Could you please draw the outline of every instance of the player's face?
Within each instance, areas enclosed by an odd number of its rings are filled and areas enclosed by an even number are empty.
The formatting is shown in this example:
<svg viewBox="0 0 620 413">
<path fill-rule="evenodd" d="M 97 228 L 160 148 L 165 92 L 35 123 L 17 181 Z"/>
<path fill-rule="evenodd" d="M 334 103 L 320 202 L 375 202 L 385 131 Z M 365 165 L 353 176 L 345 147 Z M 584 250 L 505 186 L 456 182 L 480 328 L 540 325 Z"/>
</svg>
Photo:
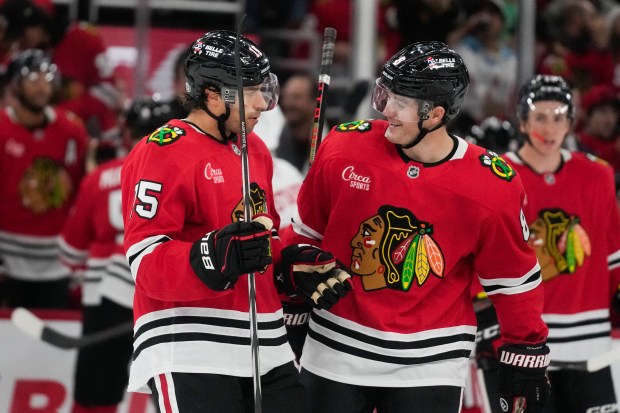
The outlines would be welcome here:
<svg viewBox="0 0 620 413">
<path fill-rule="evenodd" d="M 521 124 L 521 131 L 530 138 L 528 142 L 531 145 L 540 153 L 544 155 L 553 155 L 559 152 L 564 139 L 570 130 L 571 124 L 571 120 L 568 115 L 568 106 L 562 102 L 554 101 L 537 101 L 532 104 L 527 118 Z"/>
<path fill-rule="evenodd" d="M 380 242 L 385 230 L 385 222 L 378 214 L 361 223 L 358 233 L 351 241 L 352 252 L 351 261 L 351 268 L 354 273 L 360 275 L 369 275 L 374 274 L 381 265 L 379 257 L 379 250 Z"/>
<path fill-rule="evenodd" d="M 261 85 L 244 87 L 244 95 L 246 131 L 248 133 L 252 132 L 258 122 L 261 113 L 267 109 L 268 104 L 265 98 L 261 92 Z M 229 118 L 226 123 L 229 130 L 236 133 L 240 133 L 240 113 L 237 105 L 231 107 L 231 112 Z"/>
<path fill-rule="evenodd" d="M 50 103 L 54 90 L 54 74 L 46 72 L 30 72 L 29 74 L 17 81 L 16 90 L 16 94 L 21 103 L 29 109 L 35 112 L 40 112 Z"/>
</svg>

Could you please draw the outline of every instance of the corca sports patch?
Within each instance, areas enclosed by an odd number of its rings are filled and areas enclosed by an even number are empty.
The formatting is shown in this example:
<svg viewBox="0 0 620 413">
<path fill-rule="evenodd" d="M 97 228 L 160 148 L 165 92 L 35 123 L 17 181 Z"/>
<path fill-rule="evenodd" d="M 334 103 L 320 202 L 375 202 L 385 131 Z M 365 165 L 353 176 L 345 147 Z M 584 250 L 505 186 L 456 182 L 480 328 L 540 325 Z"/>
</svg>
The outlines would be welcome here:
<svg viewBox="0 0 620 413">
<path fill-rule="evenodd" d="M 154 142 L 161 146 L 169 145 L 173 143 L 186 134 L 185 130 L 179 127 L 166 124 L 157 129 L 149 135 L 147 139 L 147 143 Z"/>
<path fill-rule="evenodd" d="M 482 165 L 486 167 L 489 167 L 493 174 L 500 178 L 509 182 L 516 176 L 516 172 L 501 156 L 494 152 L 486 150 L 488 151 L 479 157 Z"/>
<path fill-rule="evenodd" d="M 340 132 L 366 132 L 371 130 L 371 123 L 366 120 L 358 120 L 356 121 L 343 123 L 336 126 L 336 130 Z"/>
</svg>

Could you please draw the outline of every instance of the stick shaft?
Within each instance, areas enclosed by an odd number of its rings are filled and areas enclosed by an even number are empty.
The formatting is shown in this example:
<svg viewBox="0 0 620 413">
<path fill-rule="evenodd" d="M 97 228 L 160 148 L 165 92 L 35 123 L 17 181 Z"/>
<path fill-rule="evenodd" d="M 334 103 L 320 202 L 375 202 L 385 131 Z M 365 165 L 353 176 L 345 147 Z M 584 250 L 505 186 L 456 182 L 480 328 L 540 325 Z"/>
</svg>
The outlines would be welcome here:
<svg viewBox="0 0 620 413">
<path fill-rule="evenodd" d="M 323 41 L 321 63 L 318 84 L 318 90 L 314 115 L 313 122 L 309 160 L 309 164 L 312 165 L 317 151 L 322 139 L 322 132 L 324 123 L 325 111 L 324 98 L 328 90 L 330 82 L 330 75 L 335 45 L 335 41 L 337 33 L 335 28 L 327 27 L 324 32 L 324 37 Z"/>
<path fill-rule="evenodd" d="M 249 160 L 247 141 L 247 137 L 243 88 L 243 84 L 241 63 L 239 47 L 241 29 L 245 18 L 245 14 L 240 21 L 235 44 L 235 67 L 237 87 L 237 93 L 239 101 L 240 133 L 241 147 L 242 189 L 245 221 L 250 222 L 252 218 L 250 191 Z M 249 273 L 248 279 L 249 320 L 250 324 L 251 353 L 252 363 L 252 372 L 254 392 L 255 413 L 262 413 L 262 394 L 260 378 L 260 364 L 257 313 L 255 273 Z"/>
</svg>

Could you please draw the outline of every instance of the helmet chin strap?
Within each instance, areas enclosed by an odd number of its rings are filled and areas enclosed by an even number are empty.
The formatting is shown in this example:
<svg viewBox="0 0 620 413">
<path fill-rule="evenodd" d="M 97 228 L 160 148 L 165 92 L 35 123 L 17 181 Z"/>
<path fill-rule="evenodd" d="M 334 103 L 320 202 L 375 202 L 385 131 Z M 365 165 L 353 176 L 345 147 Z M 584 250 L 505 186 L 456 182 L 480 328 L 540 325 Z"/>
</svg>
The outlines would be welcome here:
<svg viewBox="0 0 620 413">
<path fill-rule="evenodd" d="M 225 141 L 229 141 L 235 138 L 236 134 L 231 132 L 229 135 L 226 135 L 225 122 L 229 118 L 230 114 L 230 108 L 227 106 L 225 106 L 226 110 L 225 113 L 218 116 L 211 112 L 205 104 L 205 110 L 207 114 L 217 121 L 218 129 L 223 140 Z"/>
<path fill-rule="evenodd" d="M 418 128 L 420 129 L 420 133 L 409 143 L 405 145 L 399 145 L 404 149 L 409 149 L 415 146 L 420 143 L 427 134 L 436 130 L 445 125 L 446 121 L 445 116 L 441 121 L 441 122 L 431 129 L 427 129 L 422 126 L 425 119 L 420 119 L 418 122 Z"/>
</svg>

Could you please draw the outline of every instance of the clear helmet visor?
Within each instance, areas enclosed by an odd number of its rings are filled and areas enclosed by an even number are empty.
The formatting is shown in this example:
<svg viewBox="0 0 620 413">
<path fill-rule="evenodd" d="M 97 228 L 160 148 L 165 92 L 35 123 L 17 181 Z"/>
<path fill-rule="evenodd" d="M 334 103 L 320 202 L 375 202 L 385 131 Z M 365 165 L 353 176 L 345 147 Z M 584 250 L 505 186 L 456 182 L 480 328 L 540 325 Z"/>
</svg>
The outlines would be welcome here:
<svg viewBox="0 0 620 413">
<path fill-rule="evenodd" d="M 388 90 L 380 78 L 376 80 L 372 95 L 372 107 L 383 115 L 388 118 L 397 120 L 401 122 L 417 122 L 421 119 L 426 119 L 433 106 L 433 102 L 408 97 L 396 94 Z"/>
<path fill-rule="evenodd" d="M 279 96 L 279 84 L 277 76 L 271 72 L 268 77 L 259 85 L 251 86 L 245 86 L 243 89 L 244 96 L 243 96 L 246 107 L 249 105 L 259 105 L 262 107 L 261 111 L 268 111 L 274 109 L 278 102 Z M 239 109 L 238 89 L 225 87 L 221 89 L 221 94 L 228 107 Z"/>
</svg>

